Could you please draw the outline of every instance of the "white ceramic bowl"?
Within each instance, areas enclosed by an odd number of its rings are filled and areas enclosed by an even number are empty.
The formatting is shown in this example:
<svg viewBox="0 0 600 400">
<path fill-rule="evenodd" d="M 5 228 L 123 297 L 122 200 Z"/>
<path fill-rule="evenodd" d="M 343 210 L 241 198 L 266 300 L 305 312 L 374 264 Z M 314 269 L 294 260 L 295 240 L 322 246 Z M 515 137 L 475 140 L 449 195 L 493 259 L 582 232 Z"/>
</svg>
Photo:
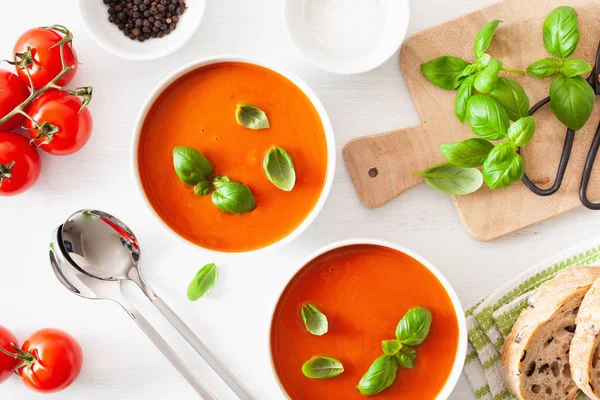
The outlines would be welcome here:
<svg viewBox="0 0 600 400">
<path fill-rule="evenodd" d="M 175 30 L 165 37 L 150 39 L 143 42 L 132 40 L 124 35 L 115 24 L 108 21 L 108 6 L 104 4 L 102 0 L 79 0 L 79 11 L 88 31 L 95 40 L 107 51 L 122 58 L 139 61 L 156 59 L 167 55 L 177 50 L 190 40 L 196 31 L 203 17 L 206 5 L 206 0 L 187 0 L 187 9 L 180 19 Z"/>
<path fill-rule="evenodd" d="M 428 269 L 440 282 L 451 299 L 458 323 L 459 333 L 457 350 L 455 360 L 450 374 L 448 377 L 444 386 L 435 400 L 446 400 L 450 395 L 457 383 L 462 371 L 466 357 L 468 334 L 465 315 L 461 303 L 456 293 L 450 284 L 437 268 L 417 254 L 401 246 L 389 242 L 373 239 L 363 238 L 343 240 L 326 246 L 313 253 L 302 262 L 285 283 L 271 309 L 271 322 L 269 326 L 268 345 L 269 351 L 271 352 L 271 336 L 273 320 L 276 308 L 284 291 L 288 286 L 302 270 L 305 266 L 318 257 L 332 250 L 348 246 L 357 245 L 374 245 L 386 247 L 403 253 L 411 257 L 416 260 Z M 289 397 L 281 385 L 273 364 L 273 355 L 271 354 L 271 369 L 279 385 L 282 395 L 287 398 Z"/>
<path fill-rule="evenodd" d="M 356 74 L 369 71 L 379 66 L 389 59 L 400 47 L 405 38 L 408 26 L 410 9 L 408 0 L 379 0 L 385 11 L 384 24 L 379 40 L 367 50 L 350 58 L 341 58 L 337 55 L 326 52 L 314 39 L 315 33 L 311 31 L 310 24 L 307 20 L 307 7 L 310 2 L 315 2 L 320 0 L 284 0 L 284 19 L 288 35 L 295 48 L 314 65 L 324 70 L 339 74 Z M 331 23 L 337 23 L 332 18 Z"/>
<path fill-rule="evenodd" d="M 190 63 L 178 69 L 160 82 L 147 98 L 139 113 L 135 124 L 132 145 L 132 166 L 135 183 L 139 192 L 143 198 L 143 202 L 157 221 L 172 237 L 213 254 L 218 255 L 226 254 L 231 255 L 258 254 L 289 243 L 302 234 L 315 219 L 323 207 L 330 192 L 333 181 L 336 162 L 336 149 L 333 129 L 325 108 L 310 87 L 299 78 L 292 74 L 264 63 L 241 56 L 229 55 L 222 55 L 207 58 Z M 162 92 L 176 80 L 192 71 L 205 66 L 224 62 L 243 62 L 265 67 L 285 77 L 293 83 L 307 96 L 318 113 L 325 133 L 328 161 L 324 186 L 316 204 L 310 213 L 298 227 L 287 236 L 276 242 L 260 249 L 242 252 L 222 252 L 205 248 L 191 242 L 180 236 L 168 225 L 162 219 L 155 211 L 147 198 L 141 182 L 138 166 L 138 152 L 140 133 L 147 114 L 151 107 Z"/>
</svg>

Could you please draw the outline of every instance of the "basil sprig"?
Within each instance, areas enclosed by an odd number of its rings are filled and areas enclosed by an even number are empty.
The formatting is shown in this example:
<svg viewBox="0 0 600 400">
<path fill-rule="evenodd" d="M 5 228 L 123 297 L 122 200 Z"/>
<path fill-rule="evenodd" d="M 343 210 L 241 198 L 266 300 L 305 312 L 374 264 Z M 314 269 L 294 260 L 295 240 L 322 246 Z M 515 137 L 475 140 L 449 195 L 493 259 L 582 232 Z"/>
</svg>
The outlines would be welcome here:
<svg viewBox="0 0 600 400">
<path fill-rule="evenodd" d="M 305 376 L 312 379 L 329 379 L 338 376 L 344 372 L 344 368 L 341 362 L 335 358 L 324 356 L 317 356 L 305 362 L 302 367 L 302 371 Z"/>
<path fill-rule="evenodd" d="M 307 303 L 301 307 L 301 316 L 307 330 L 310 333 L 317 336 L 321 336 L 328 332 L 328 321 L 326 316 L 315 306 L 311 304 Z"/>
<path fill-rule="evenodd" d="M 195 276 L 189 285 L 187 292 L 187 296 L 190 301 L 195 301 L 199 299 L 208 293 L 216 283 L 218 279 L 218 268 L 214 263 L 210 263 L 201 268 Z"/>
<path fill-rule="evenodd" d="M 283 149 L 279 147 L 272 147 L 268 152 L 264 159 L 263 166 L 268 179 L 272 183 L 280 189 L 286 191 L 290 191 L 294 188 L 296 180 L 296 175 L 293 162 L 288 153 Z"/>
<path fill-rule="evenodd" d="M 178 146 L 173 149 L 173 159 L 175 171 L 181 181 L 189 185 L 196 185 L 201 181 L 207 179 L 212 173 L 212 166 L 208 160 L 200 153 L 195 149 L 183 146 Z"/>
<path fill-rule="evenodd" d="M 543 37 L 546 50 L 559 59 L 547 58 L 536 61 L 527 68 L 527 73 L 536 78 L 545 78 L 557 76 L 552 83 L 550 89 L 550 106 L 552 111 L 561 122 L 572 130 L 578 130 L 582 128 L 591 116 L 595 99 L 595 93 L 593 89 L 581 75 L 589 72 L 593 69 L 590 64 L 584 61 L 576 59 L 568 59 L 575 51 L 580 39 L 580 33 L 577 12 L 573 7 L 563 6 L 555 9 L 547 17 L 543 26 Z"/>
<path fill-rule="evenodd" d="M 254 106 L 247 104 L 238 104 L 236 110 L 236 120 L 239 125 L 246 128 L 255 130 L 264 129 L 270 128 L 270 124 L 267 116 L 265 112 L 258 108 Z"/>
</svg>

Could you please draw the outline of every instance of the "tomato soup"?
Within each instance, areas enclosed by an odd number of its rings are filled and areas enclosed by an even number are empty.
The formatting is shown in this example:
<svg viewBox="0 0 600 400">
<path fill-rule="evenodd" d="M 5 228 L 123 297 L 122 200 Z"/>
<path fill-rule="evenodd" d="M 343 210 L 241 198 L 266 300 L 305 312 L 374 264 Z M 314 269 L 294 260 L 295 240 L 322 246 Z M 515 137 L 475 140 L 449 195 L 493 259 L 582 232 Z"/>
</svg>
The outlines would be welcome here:
<svg viewBox="0 0 600 400">
<path fill-rule="evenodd" d="M 312 211 L 319 199 L 325 183 L 328 165 L 326 136 L 319 114 L 309 99 L 294 83 L 272 70 L 248 63 L 228 62 L 203 67 L 187 74 L 169 86 L 158 98 L 149 111 L 140 134 L 138 153 L 138 167 L 143 188 L 149 201 L 162 220 L 182 237 L 200 246 L 219 251 L 232 252 L 249 251 L 265 247 L 278 241 L 294 231 Z M 233 181 L 245 184 L 251 189 L 257 205 L 253 212 L 242 215 L 233 215 L 220 210 L 212 204 L 211 196 L 196 196 L 192 187 L 181 182 L 174 171 L 172 150 L 177 146 L 192 147 L 204 155 L 212 164 L 215 176 L 223 174 Z M 272 146 L 282 147 L 292 157 L 297 177 L 295 187 L 289 192 L 279 189 L 268 180 L 263 168 L 264 157 Z M 271 126 L 268 130 L 249 130 L 236 123 L 236 106 L 243 103 L 250 104 L 266 112 Z"/>
<path fill-rule="evenodd" d="M 372 363 L 383 354 L 381 341 L 395 339 L 396 326 L 407 311 L 413 307 L 424 306 L 432 312 L 433 320 L 430 333 L 425 342 L 415 348 L 417 352 L 415 369 L 398 368 L 397 378 L 391 386 L 374 397 L 378 399 L 434 400 L 442 389 L 453 368 L 459 342 L 459 327 L 452 301 L 438 279 L 423 265 L 409 256 L 393 249 L 372 245 L 353 245 L 333 250 L 313 260 L 298 273 L 284 291 L 275 310 L 271 332 L 271 347 L 274 367 L 284 389 L 292 400 L 337 399 L 366 399 L 356 388 L 359 382 Z M 304 362 L 318 355 L 333 357 L 343 364 L 345 371 L 339 376 L 328 379 L 310 379 L 304 376 L 301 369 Z M 304 303 L 314 304 L 329 319 L 329 330 L 324 336 L 315 336 L 306 331 L 299 310 Z"/>
</svg>

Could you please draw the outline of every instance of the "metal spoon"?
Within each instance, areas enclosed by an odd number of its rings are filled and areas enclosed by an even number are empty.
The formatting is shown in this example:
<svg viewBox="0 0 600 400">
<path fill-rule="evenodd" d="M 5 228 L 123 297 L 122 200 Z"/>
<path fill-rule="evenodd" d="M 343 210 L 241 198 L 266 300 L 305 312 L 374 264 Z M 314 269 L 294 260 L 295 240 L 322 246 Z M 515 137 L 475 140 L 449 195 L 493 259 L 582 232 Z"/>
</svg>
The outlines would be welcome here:
<svg viewBox="0 0 600 400">
<path fill-rule="evenodd" d="M 208 399 L 214 399 L 213 395 L 202 385 L 198 379 L 145 319 L 130 305 L 121 293 L 121 282 L 127 280 L 135 282 L 158 309 L 196 351 L 225 382 L 241 400 L 253 400 L 252 396 L 222 364 L 206 346 L 166 303 L 159 298 L 144 279 L 140 270 L 140 248 L 134 234 L 126 225 L 116 218 L 103 212 L 94 210 L 83 210 L 72 215 L 53 235 L 50 252 L 50 258 L 55 272 L 60 281 L 73 292 L 83 297 L 112 299 L 121 305 L 132 317 L 163 353 L 202 396 Z"/>
</svg>

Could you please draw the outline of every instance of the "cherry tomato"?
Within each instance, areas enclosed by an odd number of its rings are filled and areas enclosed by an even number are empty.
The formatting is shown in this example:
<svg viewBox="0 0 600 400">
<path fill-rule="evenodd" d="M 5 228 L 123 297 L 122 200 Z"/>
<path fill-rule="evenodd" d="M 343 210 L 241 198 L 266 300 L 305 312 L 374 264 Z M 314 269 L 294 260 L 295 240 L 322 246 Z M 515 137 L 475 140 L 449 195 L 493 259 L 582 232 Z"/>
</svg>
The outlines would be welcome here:
<svg viewBox="0 0 600 400">
<path fill-rule="evenodd" d="M 93 126 L 91 114 L 87 108 L 82 109 L 82 100 L 78 97 L 62 91 L 53 90 L 44 93 L 32 102 L 28 110 L 29 115 L 41 125 L 41 129 L 32 129 L 37 127 L 31 120 L 26 120 L 26 126 L 29 130 L 28 132 L 40 148 L 54 155 L 68 155 L 79 151 L 89 140 Z"/>
<path fill-rule="evenodd" d="M 17 371 L 25 385 L 38 392 L 47 393 L 57 392 L 66 388 L 76 380 L 80 373 L 83 361 L 83 356 L 81 348 L 77 341 L 69 334 L 61 330 L 48 328 L 35 332 L 23 343 L 19 357 L 25 365 Z"/>
<path fill-rule="evenodd" d="M 36 148 L 30 142 L 27 138 L 19 134 L 11 132 L 0 132 L 0 196 L 6 196 L 19 194 L 29 189 L 37 180 L 41 171 L 41 161 Z"/>
<path fill-rule="evenodd" d="M 8 356 L 0 352 L 0 384 L 4 382 L 11 377 L 15 369 L 20 362 L 18 358 Z M 11 331 L 4 327 L 0 325 L 0 348 L 10 353 L 14 353 L 13 345 L 18 346 L 18 342 L 16 337 Z"/>
<path fill-rule="evenodd" d="M 59 43 L 63 38 L 63 34 L 49 28 L 34 28 L 27 31 L 20 36 L 15 44 L 13 52 L 16 54 L 26 54 L 28 47 L 31 49 L 32 60 L 25 62 L 30 72 L 33 84 L 35 89 L 40 89 L 57 76 L 62 70 Z M 74 68 L 63 77 L 55 83 L 59 86 L 65 86 L 72 80 L 76 73 L 78 66 L 77 57 L 70 42 L 64 45 L 64 51 L 65 65 Z M 29 85 L 29 81 L 24 67 L 16 69 L 22 81 Z"/>
<path fill-rule="evenodd" d="M 5 116 L 24 101 L 27 99 L 30 93 L 28 87 L 21 81 L 17 75 L 9 71 L 0 69 L 0 119 Z M 15 129 L 23 124 L 24 118 L 21 114 L 17 114 L 1 125 L 2 130 L 9 131 Z"/>
</svg>

